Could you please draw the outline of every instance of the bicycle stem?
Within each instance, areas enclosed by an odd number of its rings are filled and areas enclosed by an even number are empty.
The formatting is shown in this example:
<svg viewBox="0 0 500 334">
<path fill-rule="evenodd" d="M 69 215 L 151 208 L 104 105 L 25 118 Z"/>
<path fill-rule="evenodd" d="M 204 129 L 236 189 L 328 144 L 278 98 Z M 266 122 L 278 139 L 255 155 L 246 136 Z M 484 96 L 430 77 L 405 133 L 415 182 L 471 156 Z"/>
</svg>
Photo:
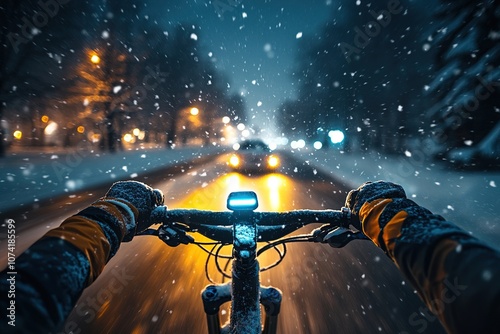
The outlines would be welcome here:
<svg viewBox="0 0 500 334">
<path fill-rule="evenodd" d="M 261 333 L 260 294 L 259 265 L 256 257 L 257 247 L 257 226 L 256 222 L 252 217 L 253 212 L 242 212 L 235 212 L 235 218 L 233 228 L 233 238 L 234 242 L 233 253 L 234 260 L 232 266 L 233 273 L 232 278 L 231 323 L 232 324 L 231 333 L 238 334 Z"/>
</svg>

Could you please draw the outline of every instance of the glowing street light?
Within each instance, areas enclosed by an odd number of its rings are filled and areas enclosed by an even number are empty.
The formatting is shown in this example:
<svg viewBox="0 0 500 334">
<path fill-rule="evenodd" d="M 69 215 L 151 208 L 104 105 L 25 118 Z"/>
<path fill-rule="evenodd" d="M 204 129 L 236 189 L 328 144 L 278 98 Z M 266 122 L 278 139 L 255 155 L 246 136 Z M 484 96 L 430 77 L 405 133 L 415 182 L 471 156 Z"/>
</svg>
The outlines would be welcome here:
<svg viewBox="0 0 500 334">
<path fill-rule="evenodd" d="M 199 109 L 195 107 L 194 107 L 190 109 L 190 114 L 194 116 L 197 116 L 199 113 Z"/>
<path fill-rule="evenodd" d="M 54 122 L 52 122 L 48 124 L 44 131 L 45 134 L 47 135 L 51 135 L 57 130 L 58 126 L 58 124 Z"/>
<path fill-rule="evenodd" d="M 134 136 L 128 133 L 123 136 L 123 140 L 128 143 L 133 143 L 135 141 Z"/>
<path fill-rule="evenodd" d="M 16 130 L 13 134 L 13 135 L 15 139 L 20 140 L 22 137 L 22 132 L 18 130 Z"/>
<path fill-rule="evenodd" d="M 97 64 L 101 63 L 100 62 L 100 58 L 97 54 L 93 54 L 90 59 L 92 63 Z"/>
</svg>

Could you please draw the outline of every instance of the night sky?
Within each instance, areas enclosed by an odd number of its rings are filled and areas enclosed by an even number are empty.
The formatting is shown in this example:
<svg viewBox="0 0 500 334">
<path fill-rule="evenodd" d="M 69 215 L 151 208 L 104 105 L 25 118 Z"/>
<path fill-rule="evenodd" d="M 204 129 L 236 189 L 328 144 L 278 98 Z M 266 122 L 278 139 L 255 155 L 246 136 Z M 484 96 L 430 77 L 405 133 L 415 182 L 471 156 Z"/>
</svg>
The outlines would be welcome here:
<svg viewBox="0 0 500 334">
<path fill-rule="evenodd" d="M 218 68 L 229 76 L 233 91 L 242 93 L 246 99 L 248 112 L 255 117 L 253 124 L 258 124 L 268 120 L 269 114 L 278 107 L 285 98 L 293 98 L 295 93 L 290 76 L 297 55 L 298 47 L 297 34 L 302 33 L 303 38 L 315 33 L 328 16 L 334 5 L 331 0 L 314 0 L 310 1 L 296 0 L 288 1 L 268 0 L 253 1 L 245 0 L 235 0 L 241 4 L 223 11 L 216 9 L 216 1 L 200 0 L 180 1 L 170 4 L 164 0 L 155 0 L 150 2 L 148 14 L 170 33 L 179 22 L 196 24 L 201 30 L 198 39 L 204 52 L 212 54 L 212 58 Z M 222 0 L 223 4 L 228 0 Z"/>
</svg>

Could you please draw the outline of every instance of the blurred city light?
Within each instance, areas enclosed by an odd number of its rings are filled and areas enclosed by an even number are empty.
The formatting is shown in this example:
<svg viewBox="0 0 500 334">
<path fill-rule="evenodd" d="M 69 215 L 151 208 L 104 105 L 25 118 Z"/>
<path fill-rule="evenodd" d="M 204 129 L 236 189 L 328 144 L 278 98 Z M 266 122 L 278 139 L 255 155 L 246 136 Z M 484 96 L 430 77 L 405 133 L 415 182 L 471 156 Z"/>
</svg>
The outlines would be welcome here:
<svg viewBox="0 0 500 334">
<path fill-rule="evenodd" d="M 224 116 L 222 119 L 222 121 L 224 124 L 228 124 L 230 122 L 230 118 L 228 116 Z"/>
<path fill-rule="evenodd" d="M 195 107 L 194 107 L 190 109 L 190 114 L 194 116 L 197 116 L 199 113 L 199 109 Z"/>
<path fill-rule="evenodd" d="M 13 134 L 13 135 L 15 139 L 20 140 L 22 137 L 22 132 L 18 130 L 16 130 Z"/>
<path fill-rule="evenodd" d="M 239 123 L 237 126 L 237 128 L 239 131 L 243 131 L 246 127 L 243 123 Z"/>
<path fill-rule="evenodd" d="M 134 136 L 131 134 L 128 133 L 123 136 L 123 140 L 128 143 L 133 143 L 134 141 Z"/>
<path fill-rule="evenodd" d="M 133 135 L 138 137 L 140 135 L 141 131 L 140 129 L 136 128 L 135 129 L 134 128 L 132 132 L 133 134 Z"/>
<path fill-rule="evenodd" d="M 45 123 L 47 123 L 49 121 L 49 117 L 47 115 L 43 115 L 41 118 L 41 121 Z"/>
<path fill-rule="evenodd" d="M 336 144 L 340 143 L 344 140 L 345 136 L 343 132 L 339 130 L 333 130 L 328 132 L 328 134 L 332 142 L 332 143 Z"/>
<path fill-rule="evenodd" d="M 85 131 L 85 127 L 83 126 L 78 126 L 77 128 L 77 132 L 83 134 Z"/>
<path fill-rule="evenodd" d="M 323 146 L 323 145 L 320 141 L 316 141 L 315 143 L 314 141 L 313 147 L 318 150 L 322 148 Z"/>
<path fill-rule="evenodd" d="M 57 123 L 53 122 L 52 122 L 48 124 L 44 131 L 45 134 L 47 135 L 51 135 L 56 131 L 58 127 Z"/>
<path fill-rule="evenodd" d="M 93 143 L 98 143 L 100 141 L 101 137 L 102 136 L 98 133 L 96 133 L 90 132 L 88 135 L 89 140 Z"/>
<path fill-rule="evenodd" d="M 240 160 L 238 156 L 234 155 L 232 155 L 229 162 L 230 162 L 230 163 L 233 167 L 237 167 L 240 163 Z"/>
<path fill-rule="evenodd" d="M 90 59 L 92 63 L 97 64 L 101 63 L 100 62 L 100 58 L 97 54 L 93 54 L 95 55 L 92 55 Z"/>
<path fill-rule="evenodd" d="M 273 167 L 277 167 L 279 164 L 279 158 L 273 155 L 271 155 L 268 160 L 268 162 L 269 166 L 275 168 Z"/>
<path fill-rule="evenodd" d="M 305 141 L 303 139 L 299 139 L 301 140 L 293 141 L 290 143 L 292 149 L 300 149 L 305 147 Z"/>
</svg>

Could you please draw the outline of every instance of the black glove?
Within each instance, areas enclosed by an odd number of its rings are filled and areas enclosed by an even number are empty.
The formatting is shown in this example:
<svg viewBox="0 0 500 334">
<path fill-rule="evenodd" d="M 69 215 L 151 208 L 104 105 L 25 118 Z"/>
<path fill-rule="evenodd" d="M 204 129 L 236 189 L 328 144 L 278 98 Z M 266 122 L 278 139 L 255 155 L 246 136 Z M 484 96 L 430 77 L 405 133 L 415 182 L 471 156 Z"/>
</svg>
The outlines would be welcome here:
<svg viewBox="0 0 500 334">
<path fill-rule="evenodd" d="M 349 208 L 353 215 L 358 218 L 353 220 L 353 226 L 361 230 L 361 223 L 359 220 L 359 213 L 361 208 L 365 203 L 380 199 L 407 198 L 404 190 L 400 185 L 384 181 L 377 181 L 375 182 L 366 182 L 358 188 L 349 192 L 346 198 L 345 206 Z"/>
<path fill-rule="evenodd" d="M 146 229 L 151 225 L 150 218 L 151 213 L 156 207 L 164 204 L 164 195 L 160 190 L 151 188 L 151 187 L 143 183 L 135 181 L 121 181 L 113 184 L 106 194 L 105 199 L 109 200 L 114 198 L 115 199 L 125 200 L 136 208 L 139 214 L 137 220 L 133 226 L 127 226 L 128 236 L 125 240 L 130 239 L 138 232 L 140 232 Z"/>
</svg>

